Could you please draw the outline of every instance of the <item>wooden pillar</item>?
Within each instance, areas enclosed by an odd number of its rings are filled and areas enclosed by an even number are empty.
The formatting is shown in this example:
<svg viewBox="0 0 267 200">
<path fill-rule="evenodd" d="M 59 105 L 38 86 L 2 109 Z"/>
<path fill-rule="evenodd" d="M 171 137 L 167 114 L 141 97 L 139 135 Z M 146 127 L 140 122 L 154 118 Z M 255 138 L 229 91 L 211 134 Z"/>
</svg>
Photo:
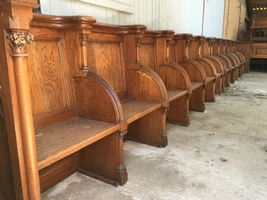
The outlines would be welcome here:
<svg viewBox="0 0 267 200">
<path fill-rule="evenodd" d="M 20 0 L 0 0 L 0 8 L 1 18 L 0 45 L 4 48 L 1 48 L 0 58 L 1 62 L 0 67 L 1 71 L 0 78 L 0 82 L 2 90 L 2 100 L 5 116 L 9 150 L 10 152 L 10 158 L 12 165 L 12 169 L 14 188 L 16 199 L 24 199 L 36 200 L 40 199 L 39 176 L 37 166 L 37 156 L 35 140 L 33 118 L 32 113 L 30 89 L 29 84 L 27 48 L 25 47 L 32 41 L 33 37 L 28 31 L 29 29 L 29 24 L 32 18 L 32 9 L 38 6 L 35 0 L 24 0 L 23 2 Z"/>
</svg>

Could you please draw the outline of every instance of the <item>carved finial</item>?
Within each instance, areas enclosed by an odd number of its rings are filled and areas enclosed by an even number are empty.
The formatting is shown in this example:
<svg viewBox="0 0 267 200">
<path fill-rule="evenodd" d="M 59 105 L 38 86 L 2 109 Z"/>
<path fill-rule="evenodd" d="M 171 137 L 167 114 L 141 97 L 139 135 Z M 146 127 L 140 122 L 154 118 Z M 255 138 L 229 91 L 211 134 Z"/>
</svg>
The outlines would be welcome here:
<svg viewBox="0 0 267 200">
<path fill-rule="evenodd" d="M 29 33 L 19 32 L 11 32 L 7 35 L 7 39 L 10 41 L 10 45 L 12 48 L 14 53 L 17 53 L 17 51 L 22 51 L 26 46 L 28 44 L 32 43 L 33 39 L 33 35 Z"/>
</svg>

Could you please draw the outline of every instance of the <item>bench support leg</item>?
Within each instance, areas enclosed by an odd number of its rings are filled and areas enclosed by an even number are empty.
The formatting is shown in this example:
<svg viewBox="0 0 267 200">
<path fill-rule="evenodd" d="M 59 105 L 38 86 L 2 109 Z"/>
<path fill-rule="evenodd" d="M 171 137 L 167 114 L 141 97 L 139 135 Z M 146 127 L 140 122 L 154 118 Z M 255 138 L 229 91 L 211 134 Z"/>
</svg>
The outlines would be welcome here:
<svg viewBox="0 0 267 200">
<path fill-rule="evenodd" d="M 128 139 L 147 144 L 160 147 L 166 147 L 168 142 L 167 140 L 166 129 L 166 110 L 162 111 L 162 107 L 148 114 L 128 125 Z"/>
<path fill-rule="evenodd" d="M 197 88 L 196 90 L 192 91 L 192 94 L 189 101 L 189 109 L 195 111 L 204 112 L 205 110 L 205 105 L 204 101 L 205 95 L 205 89 L 202 87 Z"/>
<path fill-rule="evenodd" d="M 167 122 L 170 123 L 177 124 L 185 126 L 189 126 L 190 125 L 189 108 L 189 95 L 185 95 L 175 100 L 170 102 L 169 110 L 167 112 Z"/>
<path fill-rule="evenodd" d="M 127 175 L 126 168 L 122 162 L 123 158 L 123 134 L 116 132 L 90 145 L 82 150 L 79 155 L 80 167 L 79 171 L 82 173 L 105 182 L 109 183 L 113 185 L 124 185 L 127 180 Z"/>
<path fill-rule="evenodd" d="M 210 102 L 214 102 L 215 100 L 215 82 L 213 81 L 209 81 L 211 82 L 208 82 L 206 87 L 205 90 L 205 101 Z"/>
</svg>

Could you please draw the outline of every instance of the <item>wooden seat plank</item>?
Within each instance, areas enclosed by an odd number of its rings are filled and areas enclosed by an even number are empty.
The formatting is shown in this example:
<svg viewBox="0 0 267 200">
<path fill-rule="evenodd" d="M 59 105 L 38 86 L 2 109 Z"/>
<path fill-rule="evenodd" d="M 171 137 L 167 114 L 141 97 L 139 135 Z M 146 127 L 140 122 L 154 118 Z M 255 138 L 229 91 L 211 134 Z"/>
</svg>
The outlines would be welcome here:
<svg viewBox="0 0 267 200">
<path fill-rule="evenodd" d="M 191 82 L 191 84 L 192 90 L 196 90 L 198 88 L 203 87 L 203 83 L 201 82 Z"/>
<path fill-rule="evenodd" d="M 38 168 L 39 170 L 79 150 L 86 146 L 91 144 L 96 141 L 101 139 L 106 136 L 112 133 L 118 129 L 118 125 L 101 121 L 91 120 L 80 118 L 75 118 L 50 126 L 40 129 L 36 131 L 36 138 L 38 161 Z"/>
<path fill-rule="evenodd" d="M 215 77 L 205 77 L 207 78 L 207 82 L 210 82 L 215 80 Z"/>
<path fill-rule="evenodd" d="M 129 99 L 122 102 L 122 107 L 124 114 L 124 116 L 127 122 L 127 124 L 129 124 L 147 114 L 154 111 L 162 106 L 162 104 L 158 102 L 134 100 L 132 100 Z"/>
<path fill-rule="evenodd" d="M 180 97 L 184 96 L 184 95 L 188 94 L 188 91 L 186 90 L 175 90 L 167 89 L 167 93 L 168 95 L 169 101 L 172 101 L 179 98 Z"/>
</svg>

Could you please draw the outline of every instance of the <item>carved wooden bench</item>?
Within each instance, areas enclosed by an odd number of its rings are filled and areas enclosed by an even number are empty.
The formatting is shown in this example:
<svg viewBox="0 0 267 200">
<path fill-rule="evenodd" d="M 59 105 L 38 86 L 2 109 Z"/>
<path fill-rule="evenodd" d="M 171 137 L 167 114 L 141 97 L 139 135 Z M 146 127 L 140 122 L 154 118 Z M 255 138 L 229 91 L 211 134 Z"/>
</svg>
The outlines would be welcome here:
<svg viewBox="0 0 267 200">
<path fill-rule="evenodd" d="M 178 64 L 184 68 L 188 75 L 190 79 L 191 83 L 192 94 L 189 101 L 189 108 L 190 110 L 201 111 L 201 112 L 205 111 L 205 101 L 204 103 L 205 95 L 205 88 L 207 84 L 206 75 L 204 70 L 200 64 L 195 61 L 191 59 L 190 50 L 190 42 L 192 35 L 193 34 L 174 34 L 173 38 L 170 42 L 169 46 L 170 60 Z"/>
<path fill-rule="evenodd" d="M 191 39 L 191 58 L 195 61 L 199 63 L 201 65 L 205 72 L 207 81 L 207 85 L 205 89 L 205 101 L 214 102 L 215 100 L 215 89 L 216 83 L 220 85 L 220 83 L 221 77 L 220 79 L 221 74 L 217 73 L 216 69 L 214 65 L 208 58 L 204 57 L 203 56 L 203 43 L 205 39 L 205 36 L 193 36 Z"/>
<path fill-rule="evenodd" d="M 242 63 L 238 56 L 231 51 L 231 49 L 232 41 L 224 39 L 225 47 L 225 54 L 231 58 L 236 66 L 235 80 L 239 80 L 237 79 L 241 76 L 241 72 L 240 72 L 242 65 Z"/>
<path fill-rule="evenodd" d="M 244 71 L 246 60 L 243 54 L 237 51 L 237 43 L 239 42 L 235 41 L 230 41 L 230 44 L 229 51 L 238 57 L 240 64 L 241 64 L 240 67 L 238 76 L 241 77 L 244 73 Z"/>
<path fill-rule="evenodd" d="M 234 81 L 233 76 L 233 72 L 235 69 L 228 57 L 221 53 L 221 42 L 219 38 L 213 38 L 215 39 L 213 43 L 212 50 L 211 50 L 213 55 L 220 59 L 224 64 L 225 66 L 225 72 L 224 87 L 230 87 L 230 83 L 233 83 Z"/>
<path fill-rule="evenodd" d="M 166 127 L 166 113 L 169 107 L 168 96 L 164 84 L 158 75 L 151 69 L 136 63 L 138 60 L 136 50 L 138 44 L 130 41 L 135 40 L 137 32 L 142 32 L 147 28 L 144 26 L 119 26 L 96 23 L 93 28 L 88 40 L 86 53 L 88 60 L 88 74 L 92 73 L 97 74 L 108 82 L 117 94 L 121 102 L 122 109 L 128 128 L 127 134 L 125 138 L 157 146 L 164 147 L 167 145 Z"/>
<path fill-rule="evenodd" d="M 236 58 L 232 56 L 232 55 L 228 53 L 227 42 L 227 40 L 223 39 L 218 39 L 220 44 L 220 55 L 224 55 L 224 56 L 229 59 L 227 60 L 229 61 L 232 68 L 230 78 L 230 82 L 233 83 L 238 79 L 238 72 L 239 64 L 236 59 Z"/>
<path fill-rule="evenodd" d="M 102 78 L 92 73 L 88 73 L 86 78 L 79 64 L 81 56 L 77 57 L 74 51 L 79 52 L 79 49 L 75 49 L 75 42 L 80 42 L 78 36 L 82 35 L 84 28 L 89 32 L 96 19 L 89 17 L 63 17 L 39 15 L 35 15 L 31 25 L 30 31 L 34 36 L 34 41 L 28 46 L 29 60 L 29 73 L 31 96 L 34 120 L 37 154 L 37 164 L 41 188 L 41 192 L 57 183 L 71 174 L 78 170 L 83 173 L 115 185 L 123 185 L 127 180 L 127 174 L 126 169 L 123 163 L 123 136 L 127 131 L 127 124 L 121 103 L 113 88 Z"/>
<path fill-rule="evenodd" d="M 211 53 L 213 44 L 213 40 L 209 38 L 205 38 L 204 43 L 203 41 L 203 46 L 202 53 L 203 57 L 207 58 L 208 59 L 212 62 L 216 69 L 217 75 L 217 80 L 215 84 L 215 94 L 221 94 L 224 90 L 225 69 L 225 66 L 223 62 L 217 57 L 216 57 Z"/>
<path fill-rule="evenodd" d="M 163 31 L 151 31 L 147 30 L 143 36 L 137 37 L 139 39 L 140 37 L 138 52 L 140 64 L 149 67 L 155 71 L 161 78 L 165 85 L 167 89 L 168 97 L 170 104 L 169 110 L 167 112 L 167 122 L 188 126 L 190 124 L 189 109 L 189 98 L 191 94 L 191 85 L 189 77 L 186 72 L 182 67 L 175 63 L 169 60 L 169 43 L 173 36 L 174 32 L 169 30 Z"/>
</svg>

